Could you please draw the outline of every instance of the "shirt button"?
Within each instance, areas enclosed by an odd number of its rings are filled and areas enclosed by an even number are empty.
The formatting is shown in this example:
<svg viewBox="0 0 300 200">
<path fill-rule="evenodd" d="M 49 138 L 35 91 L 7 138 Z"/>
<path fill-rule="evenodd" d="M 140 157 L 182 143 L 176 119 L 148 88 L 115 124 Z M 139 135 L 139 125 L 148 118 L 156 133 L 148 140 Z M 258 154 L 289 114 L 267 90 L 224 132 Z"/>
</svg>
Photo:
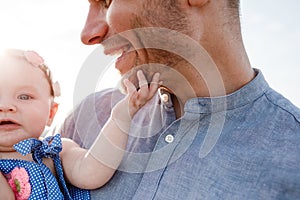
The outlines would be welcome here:
<svg viewBox="0 0 300 200">
<path fill-rule="evenodd" d="M 174 136 L 170 134 L 165 137 L 165 141 L 168 143 L 172 143 L 174 140 Z"/>
<path fill-rule="evenodd" d="M 169 98 L 168 94 L 162 94 L 161 96 L 161 100 L 165 103 L 167 103 L 169 99 Z"/>
</svg>

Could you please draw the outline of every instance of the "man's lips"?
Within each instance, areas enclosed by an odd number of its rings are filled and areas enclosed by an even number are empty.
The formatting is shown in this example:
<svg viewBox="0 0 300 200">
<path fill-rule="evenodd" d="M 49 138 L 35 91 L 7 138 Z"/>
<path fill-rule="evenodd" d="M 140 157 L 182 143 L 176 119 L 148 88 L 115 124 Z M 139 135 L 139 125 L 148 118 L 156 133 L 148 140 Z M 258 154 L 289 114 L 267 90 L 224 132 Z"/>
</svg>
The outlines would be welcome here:
<svg viewBox="0 0 300 200">
<path fill-rule="evenodd" d="M 117 62 L 118 62 L 125 58 L 128 53 L 131 53 L 129 52 L 124 52 L 117 58 Z"/>
<path fill-rule="evenodd" d="M 129 51 L 130 49 L 130 44 L 126 44 L 126 45 L 119 46 L 109 47 L 105 46 L 104 49 L 104 54 L 113 56 L 116 55 L 121 55 Z"/>
<path fill-rule="evenodd" d="M 123 75 L 132 69 L 136 64 L 137 55 L 136 52 L 132 51 L 128 52 L 124 52 L 121 56 L 117 58 L 115 65 L 115 68 L 119 71 L 121 75 Z"/>
<path fill-rule="evenodd" d="M 134 61 L 136 56 L 136 52 L 132 47 L 130 43 L 125 43 L 127 44 L 109 45 L 105 45 L 104 48 L 104 54 L 113 56 L 117 56 L 116 62 L 115 64 L 115 68 L 122 74 L 126 73 L 134 64 L 133 60 Z"/>
</svg>

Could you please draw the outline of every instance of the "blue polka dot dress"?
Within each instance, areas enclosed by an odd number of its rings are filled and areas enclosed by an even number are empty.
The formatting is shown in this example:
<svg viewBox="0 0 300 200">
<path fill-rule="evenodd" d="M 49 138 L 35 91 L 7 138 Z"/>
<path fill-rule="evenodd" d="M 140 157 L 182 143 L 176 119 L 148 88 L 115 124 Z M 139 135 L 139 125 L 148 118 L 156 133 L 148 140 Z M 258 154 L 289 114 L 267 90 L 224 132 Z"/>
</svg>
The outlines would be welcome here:
<svg viewBox="0 0 300 200">
<path fill-rule="evenodd" d="M 29 184 L 30 191 L 29 200 L 61 200 L 59 199 L 68 200 L 90 200 L 90 194 L 88 190 L 83 190 L 67 184 L 64 179 L 62 167 L 60 159 L 59 154 L 62 148 L 61 141 L 59 133 L 58 135 L 47 137 L 42 141 L 35 139 L 30 139 L 24 140 L 15 145 L 14 146 L 15 150 L 24 155 L 31 153 L 33 158 L 34 162 L 24 160 L 14 159 L 0 159 L 0 170 L 7 178 L 15 176 L 13 170 L 25 169 L 30 180 L 24 185 Z M 50 170 L 42 161 L 43 157 L 47 158 L 51 158 L 54 162 L 55 168 L 57 174 L 57 178 L 52 174 Z M 18 182 L 13 182 L 18 185 L 17 189 L 21 191 L 23 186 L 22 185 L 22 181 Z"/>
</svg>

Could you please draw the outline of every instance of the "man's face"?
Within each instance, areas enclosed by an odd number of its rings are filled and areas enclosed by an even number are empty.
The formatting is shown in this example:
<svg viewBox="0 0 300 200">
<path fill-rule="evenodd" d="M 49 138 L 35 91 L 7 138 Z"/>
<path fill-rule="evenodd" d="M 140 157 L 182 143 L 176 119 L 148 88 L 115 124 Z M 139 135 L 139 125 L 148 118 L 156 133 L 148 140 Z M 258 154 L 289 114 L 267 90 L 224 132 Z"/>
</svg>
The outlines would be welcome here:
<svg viewBox="0 0 300 200">
<path fill-rule="evenodd" d="M 178 64 L 179 57 L 165 50 L 161 50 L 158 46 L 162 44 L 168 45 L 173 38 L 164 37 L 158 27 L 174 30 L 188 34 L 189 29 L 186 17 L 184 13 L 181 9 L 180 5 L 175 5 L 168 0 L 163 1 L 159 0 L 122 0 L 100 1 L 90 0 L 90 8 L 86 24 L 82 32 L 82 41 L 86 44 L 93 44 L 100 43 L 103 45 L 105 54 L 118 56 L 115 65 L 122 75 L 130 71 L 134 67 L 150 63 L 158 63 L 172 66 Z M 152 27 L 150 30 L 143 29 L 146 27 Z M 154 26 L 158 29 L 153 29 Z"/>
</svg>

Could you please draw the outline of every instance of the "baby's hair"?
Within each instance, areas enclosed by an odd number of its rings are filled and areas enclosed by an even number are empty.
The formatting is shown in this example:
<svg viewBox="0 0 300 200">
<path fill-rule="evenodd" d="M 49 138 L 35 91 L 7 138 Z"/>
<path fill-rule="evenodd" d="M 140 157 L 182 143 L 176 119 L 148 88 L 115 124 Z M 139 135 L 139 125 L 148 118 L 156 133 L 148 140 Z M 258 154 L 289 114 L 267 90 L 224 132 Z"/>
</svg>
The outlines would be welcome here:
<svg viewBox="0 0 300 200">
<path fill-rule="evenodd" d="M 39 54 L 34 51 L 29 51 L 17 49 L 6 49 L 1 57 L 5 58 L 6 57 L 11 57 L 16 58 L 22 60 L 31 65 L 40 69 L 44 74 L 50 86 L 50 92 L 51 96 L 56 97 L 60 96 L 60 90 L 59 83 L 53 81 L 53 77 L 51 71 L 48 67 L 44 62 L 44 60 Z"/>
</svg>

